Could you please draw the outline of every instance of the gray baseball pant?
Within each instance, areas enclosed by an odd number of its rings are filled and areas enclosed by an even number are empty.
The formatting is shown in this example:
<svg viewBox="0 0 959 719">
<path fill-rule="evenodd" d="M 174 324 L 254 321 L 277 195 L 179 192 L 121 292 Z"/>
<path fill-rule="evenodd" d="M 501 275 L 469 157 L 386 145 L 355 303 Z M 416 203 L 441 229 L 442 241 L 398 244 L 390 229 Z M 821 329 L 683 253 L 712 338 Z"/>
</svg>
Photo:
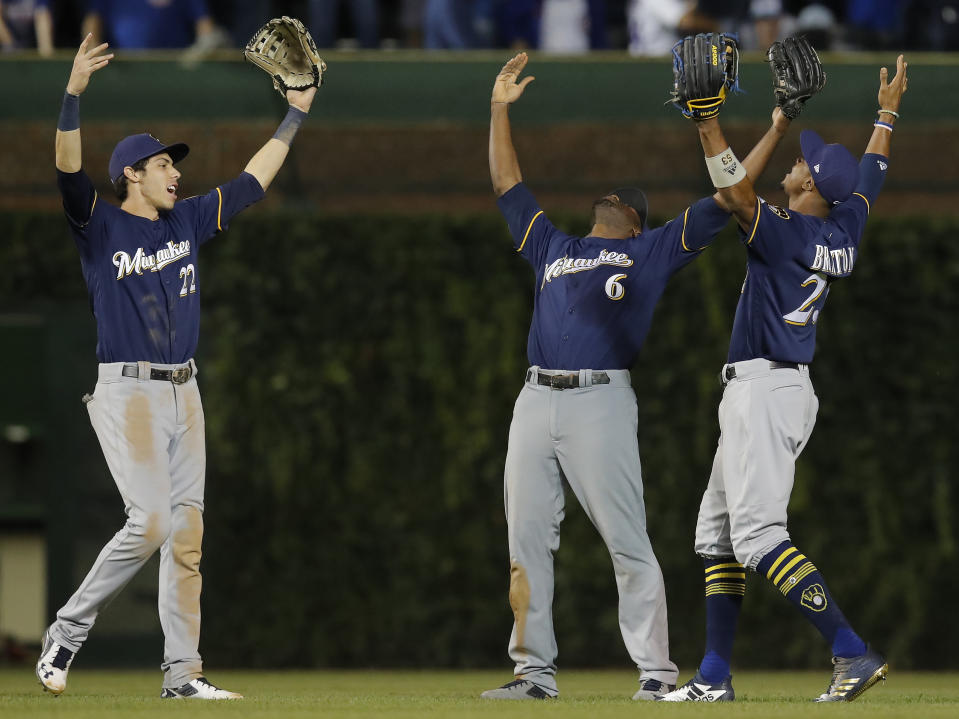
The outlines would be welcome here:
<svg viewBox="0 0 959 719">
<path fill-rule="evenodd" d="M 515 664 L 515 675 L 532 681 L 554 695 L 558 692 L 555 678 L 557 649 L 552 619 L 554 581 L 553 556 L 558 549 L 565 502 L 563 484 L 565 479 L 607 546 L 612 559 L 619 595 L 619 623 L 627 651 L 641 672 L 641 679 L 651 678 L 675 685 L 678 667 L 669 659 L 667 613 L 663 576 L 647 535 L 641 469 L 637 438 L 637 406 L 627 370 L 607 371 L 611 383 L 591 385 L 592 370 L 580 370 L 582 388 L 559 390 L 535 384 L 537 372 L 556 373 L 533 366 L 531 380 L 525 384 L 515 404 L 505 470 L 505 496 L 510 562 L 510 602 L 515 618 L 508 651 Z"/>
<path fill-rule="evenodd" d="M 771 369 L 768 359 L 755 359 L 724 366 L 735 366 L 736 377 L 727 382 L 719 408 L 720 437 L 708 484 L 702 500 L 697 523 L 695 549 L 701 556 L 722 557 L 734 556 L 743 565 L 754 569 L 766 553 L 788 538 L 787 509 L 794 482 L 795 463 L 813 431 L 818 408 L 818 401 L 811 382 L 807 365 L 801 365 L 799 370 L 787 368 Z"/>
<path fill-rule="evenodd" d="M 201 577 L 199 570 L 203 529 L 203 499 L 205 479 L 205 426 L 201 401 L 195 377 L 182 384 L 149 379 L 151 367 L 170 370 L 182 365 L 138 363 L 139 377 L 121 376 L 124 363 L 99 364 L 99 377 L 92 399 L 86 399 L 88 412 L 110 470 L 125 505 L 127 519 L 122 529 L 106 544 L 78 589 L 58 613 L 49 633 L 56 642 L 76 652 L 84 644 L 100 610 L 123 589 L 156 550 L 160 550 L 158 609 L 164 636 L 163 687 L 176 688 L 202 675 L 202 662 L 199 651 Z"/>
</svg>

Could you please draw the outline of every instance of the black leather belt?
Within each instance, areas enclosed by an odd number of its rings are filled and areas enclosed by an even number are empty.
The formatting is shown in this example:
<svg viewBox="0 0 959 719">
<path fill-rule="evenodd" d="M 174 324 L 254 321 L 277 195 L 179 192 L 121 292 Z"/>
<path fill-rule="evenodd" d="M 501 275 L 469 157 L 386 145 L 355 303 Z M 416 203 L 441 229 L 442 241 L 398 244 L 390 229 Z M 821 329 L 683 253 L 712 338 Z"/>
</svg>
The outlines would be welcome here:
<svg viewBox="0 0 959 719">
<path fill-rule="evenodd" d="M 790 369 L 799 370 L 800 366 L 798 363 L 787 362 L 769 361 L 769 369 Z M 731 365 L 726 367 L 720 378 L 722 383 L 724 385 L 737 376 L 736 373 L 735 366 Z"/>
<path fill-rule="evenodd" d="M 193 375 L 193 369 L 191 364 L 173 369 L 162 369 L 150 368 L 150 380 L 168 381 L 177 384 L 185 384 Z M 122 376 L 126 377 L 139 378 L 138 364 L 125 364 L 122 369 Z"/>
<path fill-rule="evenodd" d="M 551 374 L 536 373 L 536 384 L 549 387 L 560 390 L 580 387 L 580 372 L 571 372 L 573 373 Z M 610 380 L 608 374 L 604 371 L 592 371 L 592 384 L 609 384 Z M 533 380 L 533 369 L 527 370 L 526 381 L 528 382 Z"/>
</svg>

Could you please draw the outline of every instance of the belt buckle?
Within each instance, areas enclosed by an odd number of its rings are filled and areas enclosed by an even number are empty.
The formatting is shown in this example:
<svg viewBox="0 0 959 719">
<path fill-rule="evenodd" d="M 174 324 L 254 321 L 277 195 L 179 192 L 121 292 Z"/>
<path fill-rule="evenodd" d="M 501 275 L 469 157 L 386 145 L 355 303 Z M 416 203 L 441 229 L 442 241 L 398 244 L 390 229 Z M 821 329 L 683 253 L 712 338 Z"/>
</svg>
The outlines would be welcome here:
<svg viewBox="0 0 959 719">
<path fill-rule="evenodd" d="M 574 387 L 572 375 L 552 375 L 550 378 L 550 386 L 555 389 L 560 390 L 570 389 Z"/>
<path fill-rule="evenodd" d="M 175 384 L 184 384 L 192 377 L 192 369 L 189 365 L 184 367 L 180 367 L 173 370 L 171 376 L 171 381 Z"/>
</svg>

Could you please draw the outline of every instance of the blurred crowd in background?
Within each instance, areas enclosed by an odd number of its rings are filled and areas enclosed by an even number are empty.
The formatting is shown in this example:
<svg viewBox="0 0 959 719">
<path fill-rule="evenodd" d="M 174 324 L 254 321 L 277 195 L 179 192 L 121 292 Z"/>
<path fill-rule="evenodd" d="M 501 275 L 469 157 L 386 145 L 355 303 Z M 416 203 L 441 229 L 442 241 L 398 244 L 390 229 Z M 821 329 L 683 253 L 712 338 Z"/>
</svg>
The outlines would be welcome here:
<svg viewBox="0 0 959 719">
<path fill-rule="evenodd" d="M 558 53 L 579 53 L 594 50 L 626 50 L 633 55 L 660 55 L 668 52 L 676 40 L 684 35 L 715 30 L 738 32 L 743 49 L 765 49 L 774 39 L 798 32 L 806 34 L 819 50 L 959 50 L 959 0 L 825 0 L 818 2 L 783 0 L 0 0 L 0 47 L 4 50 L 35 49 L 43 56 L 58 48 L 74 48 L 87 31 L 118 49 L 184 49 L 197 57 L 215 49 L 240 47 L 266 19 L 283 14 L 299 17 L 307 24 L 319 47 L 343 49 L 380 49 L 417 48 L 458 50 L 492 48 L 533 49 Z"/>
</svg>

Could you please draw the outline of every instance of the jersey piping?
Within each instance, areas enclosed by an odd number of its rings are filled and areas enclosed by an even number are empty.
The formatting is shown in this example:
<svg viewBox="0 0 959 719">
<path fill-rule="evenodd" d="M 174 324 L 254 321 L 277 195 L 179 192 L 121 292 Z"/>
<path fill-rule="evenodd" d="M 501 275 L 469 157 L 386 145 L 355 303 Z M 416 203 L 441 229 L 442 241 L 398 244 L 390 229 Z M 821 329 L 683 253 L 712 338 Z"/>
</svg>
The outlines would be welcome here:
<svg viewBox="0 0 959 719">
<path fill-rule="evenodd" d="M 856 192 L 853 196 L 858 196 L 862 198 L 866 203 L 867 207 L 867 214 L 869 213 L 871 208 L 868 200 L 863 194 Z"/>
<path fill-rule="evenodd" d="M 752 243 L 754 237 L 759 224 L 761 207 L 761 200 L 757 197 L 756 203 L 755 216 L 753 226 L 748 240 L 746 244 L 748 245 Z"/>
<path fill-rule="evenodd" d="M 517 250 L 517 252 L 521 252 L 528 238 L 533 225 L 538 217 L 545 211 L 541 210 L 537 212 L 531 220 L 529 225 L 527 229 L 522 242 L 520 246 Z"/>
</svg>

